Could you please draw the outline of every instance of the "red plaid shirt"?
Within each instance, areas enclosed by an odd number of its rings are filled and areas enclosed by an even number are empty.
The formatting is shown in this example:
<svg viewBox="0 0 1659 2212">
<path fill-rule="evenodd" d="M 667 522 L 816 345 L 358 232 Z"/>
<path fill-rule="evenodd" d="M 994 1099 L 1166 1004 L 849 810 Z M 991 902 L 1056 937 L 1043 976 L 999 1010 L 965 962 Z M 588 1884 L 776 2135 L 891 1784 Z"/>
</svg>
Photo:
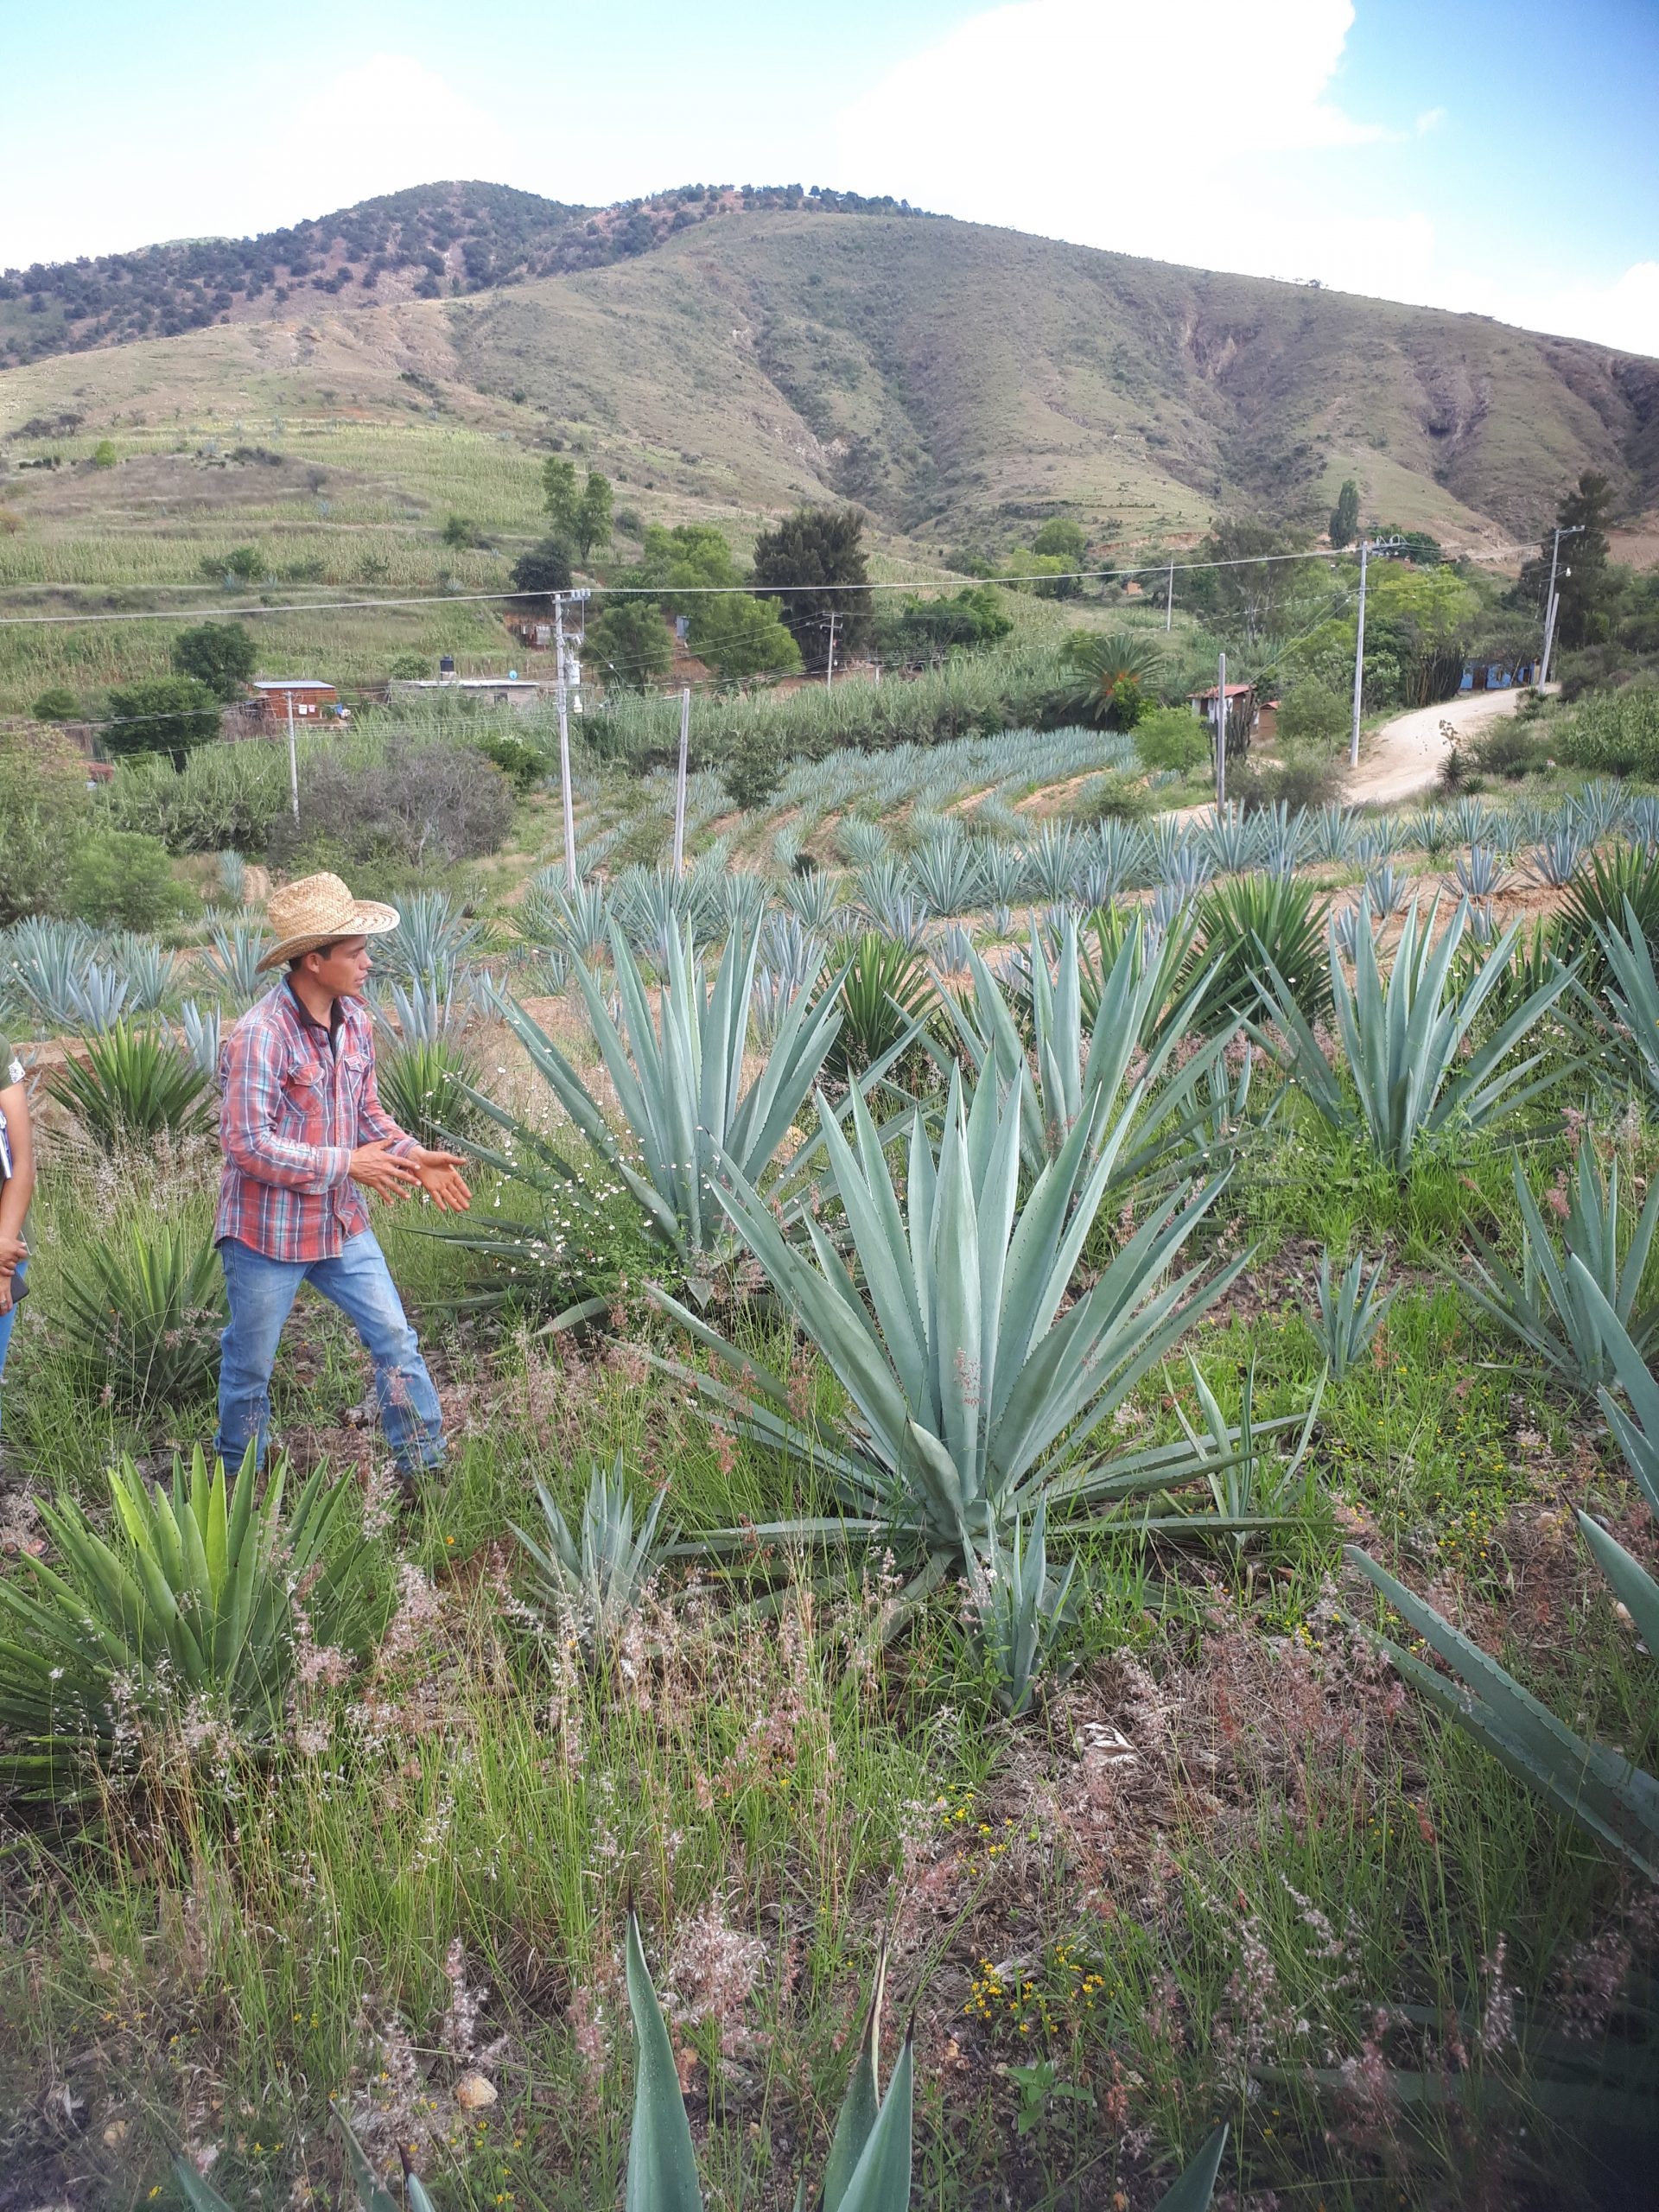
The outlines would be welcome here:
<svg viewBox="0 0 1659 2212">
<path fill-rule="evenodd" d="M 387 1139 L 399 1156 L 419 1148 L 385 1114 L 378 1097 L 372 1019 L 360 1000 L 336 1001 L 338 1020 L 332 1052 L 322 1030 L 308 1023 L 285 980 L 238 1020 L 220 1050 L 220 1137 L 226 1158 L 213 1241 L 233 1237 L 276 1261 L 307 1262 L 338 1255 L 345 1241 L 369 1227 L 365 1198 L 349 1176 L 349 1154 L 359 1144 Z"/>
</svg>

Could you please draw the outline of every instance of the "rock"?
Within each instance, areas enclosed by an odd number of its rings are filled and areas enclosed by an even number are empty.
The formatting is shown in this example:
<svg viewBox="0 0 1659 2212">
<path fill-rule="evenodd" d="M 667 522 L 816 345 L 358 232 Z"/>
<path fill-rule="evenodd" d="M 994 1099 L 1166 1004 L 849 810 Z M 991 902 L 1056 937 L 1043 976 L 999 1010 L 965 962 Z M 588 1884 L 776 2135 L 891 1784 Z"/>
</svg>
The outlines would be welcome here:
<svg viewBox="0 0 1659 2212">
<path fill-rule="evenodd" d="M 498 2101 L 498 2090 L 488 2079 L 477 2072 L 469 2072 L 460 2078 L 455 2086 L 454 2094 L 456 2101 L 464 2110 L 474 2111 L 487 2109 Z"/>
</svg>

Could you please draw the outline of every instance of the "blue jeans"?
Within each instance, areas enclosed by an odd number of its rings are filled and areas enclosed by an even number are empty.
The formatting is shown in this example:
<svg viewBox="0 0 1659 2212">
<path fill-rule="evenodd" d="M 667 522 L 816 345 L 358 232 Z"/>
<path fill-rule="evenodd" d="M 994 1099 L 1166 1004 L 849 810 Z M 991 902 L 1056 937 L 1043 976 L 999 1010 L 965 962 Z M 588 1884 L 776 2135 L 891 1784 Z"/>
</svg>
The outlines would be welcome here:
<svg viewBox="0 0 1659 2212">
<path fill-rule="evenodd" d="M 17 1266 L 11 1277 L 14 1301 L 10 1309 L 0 1319 L 0 1378 L 3 1378 L 7 1353 L 17 1312 L 16 1292 L 23 1281 L 28 1263 L 24 1261 Z"/>
<path fill-rule="evenodd" d="M 216 1451 L 228 1468 L 238 1465 L 250 1441 L 257 1443 L 257 1461 L 264 1461 L 270 1425 L 269 1385 L 281 1333 L 302 1282 L 308 1282 L 349 1319 L 372 1358 L 382 1422 L 394 1457 L 404 1471 L 441 1465 L 446 1457 L 441 1411 L 435 1389 L 376 1237 L 367 1230 L 346 1240 L 339 1255 L 308 1262 L 276 1261 L 229 1236 L 219 1243 L 231 1317 L 223 1334 Z"/>
</svg>

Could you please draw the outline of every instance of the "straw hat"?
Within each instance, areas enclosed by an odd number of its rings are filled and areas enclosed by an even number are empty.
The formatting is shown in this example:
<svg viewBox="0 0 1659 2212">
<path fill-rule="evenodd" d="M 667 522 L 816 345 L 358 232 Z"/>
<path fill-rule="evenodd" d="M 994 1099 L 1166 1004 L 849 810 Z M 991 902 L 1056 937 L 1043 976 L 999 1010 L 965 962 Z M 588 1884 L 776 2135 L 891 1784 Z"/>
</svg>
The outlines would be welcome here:
<svg viewBox="0 0 1659 2212">
<path fill-rule="evenodd" d="M 397 926 L 400 918 L 397 909 L 379 902 L 354 899 L 343 880 L 326 871 L 296 881 L 270 894 L 266 911 L 276 940 L 257 963 L 259 972 L 269 970 L 310 950 L 347 937 L 385 933 Z"/>
</svg>

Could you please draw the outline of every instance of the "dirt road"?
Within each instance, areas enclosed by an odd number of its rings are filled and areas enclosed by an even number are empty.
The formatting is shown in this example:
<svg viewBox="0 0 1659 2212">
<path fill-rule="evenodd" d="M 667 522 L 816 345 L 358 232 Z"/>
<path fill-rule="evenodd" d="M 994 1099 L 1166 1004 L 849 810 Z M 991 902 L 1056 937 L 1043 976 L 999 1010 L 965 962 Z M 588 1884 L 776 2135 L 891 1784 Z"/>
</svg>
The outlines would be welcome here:
<svg viewBox="0 0 1659 2212">
<path fill-rule="evenodd" d="M 1473 692 L 1395 717 L 1371 734 L 1357 770 L 1349 781 L 1346 795 L 1351 804 L 1392 804 L 1413 796 L 1435 783 L 1448 747 L 1440 725 L 1448 723 L 1460 741 L 1515 711 L 1523 693 L 1518 689 L 1489 692 Z"/>
</svg>

